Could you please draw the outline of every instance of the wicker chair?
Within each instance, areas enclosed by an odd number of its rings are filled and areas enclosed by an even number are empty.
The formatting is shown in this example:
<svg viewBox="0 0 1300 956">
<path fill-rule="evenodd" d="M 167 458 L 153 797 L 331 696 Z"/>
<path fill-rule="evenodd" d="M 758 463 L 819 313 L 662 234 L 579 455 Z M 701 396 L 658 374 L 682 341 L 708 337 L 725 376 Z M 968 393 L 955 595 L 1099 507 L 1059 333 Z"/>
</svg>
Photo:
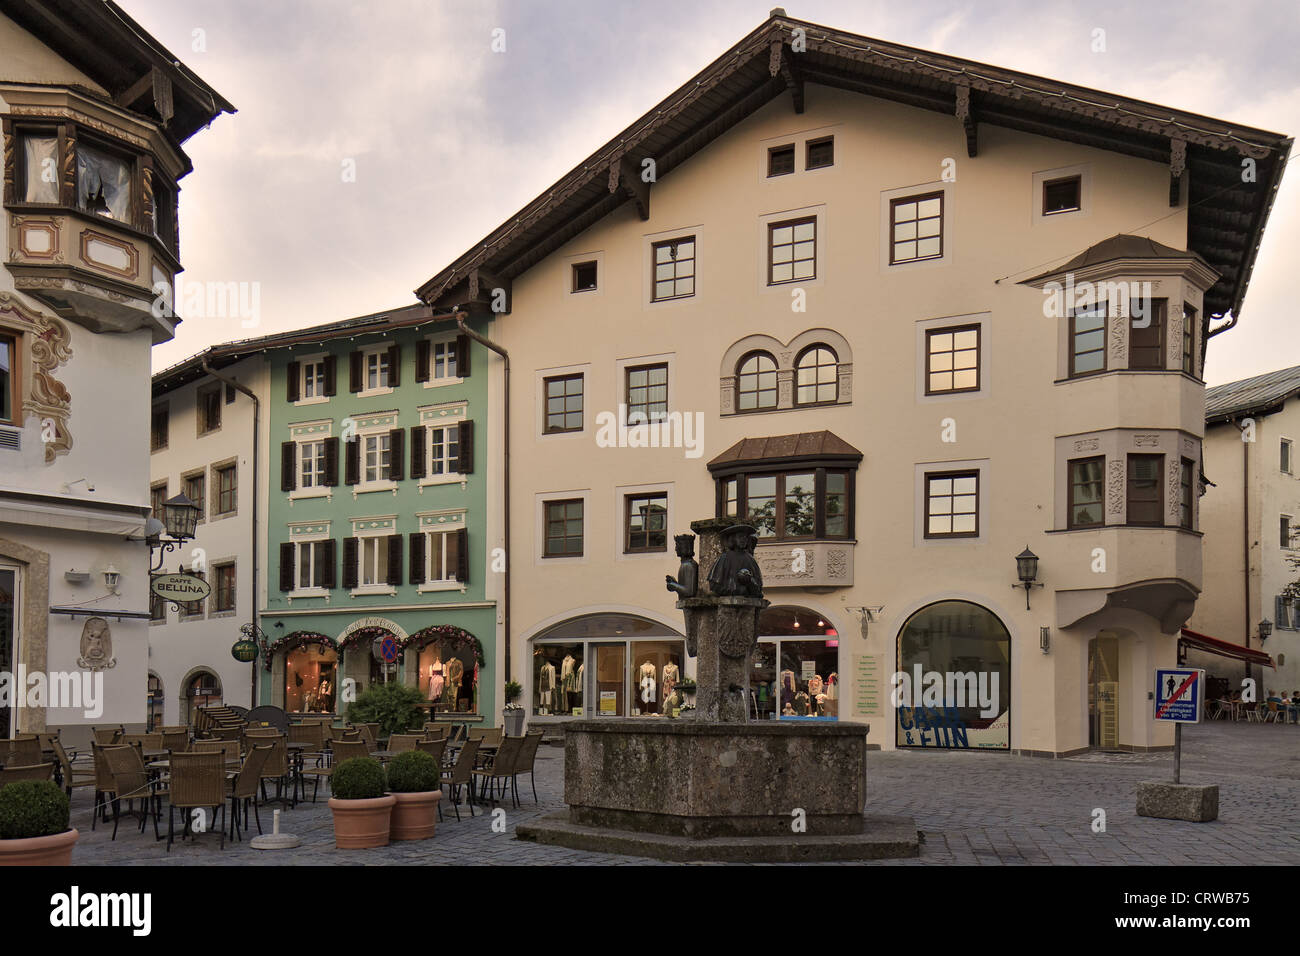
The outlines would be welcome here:
<svg viewBox="0 0 1300 956">
<path fill-rule="evenodd" d="M 426 739 L 446 739 L 451 728 L 449 724 L 430 721 L 423 723 L 423 729 Z"/>
<path fill-rule="evenodd" d="M 190 746 L 190 752 L 197 753 L 221 753 L 227 766 L 240 763 L 240 742 L 236 740 L 196 740 Z"/>
<path fill-rule="evenodd" d="M 122 812 L 121 807 L 123 800 L 129 805 L 125 815 L 137 816 L 139 820 L 139 832 L 143 832 L 148 817 L 153 816 L 156 839 L 160 837 L 158 830 L 158 817 L 161 795 L 152 785 L 139 748 L 128 745 L 105 748 L 104 755 L 113 778 L 116 792 L 114 802 L 114 827 L 111 839 L 115 839 Z"/>
<path fill-rule="evenodd" d="M 390 736 L 388 744 L 388 751 L 395 753 L 399 753 L 414 750 L 417 742 L 424 738 L 422 734 L 408 734 L 404 733 L 400 734 L 394 734 Z"/>
<path fill-rule="evenodd" d="M 42 749 L 41 742 L 37 734 L 17 734 L 10 740 L 6 741 L 0 740 L 0 747 L 7 745 L 7 753 L 0 752 L 0 763 L 7 765 L 29 766 L 42 763 Z"/>
<path fill-rule="evenodd" d="M 115 726 L 92 726 L 92 736 L 95 743 L 105 746 L 111 745 L 117 743 L 118 739 L 122 734 L 124 730 L 124 726 L 119 725 Z"/>
<path fill-rule="evenodd" d="M 185 811 L 202 808 L 211 810 L 214 821 L 218 808 L 222 814 L 222 824 L 220 832 L 220 848 L 224 850 L 226 783 L 226 765 L 222 753 L 176 752 L 170 755 L 170 782 L 169 827 L 167 847 L 168 853 L 174 841 L 174 813 L 177 808 Z M 192 815 L 187 812 L 183 815 L 182 839 L 191 832 Z"/>
<path fill-rule="evenodd" d="M 250 743 L 259 746 L 270 744 L 272 749 L 261 770 L 261 779 L 263 804 L 273 800 L 282 804 L 287 808 L 296 804 L 297 786 L 299 782 L 293 774 L 293 768 L 290 763 L 284 735 L 277 734 L 272 737 L 253 736 L 249 738 Z M 273 799 L 267 796 L 266 781 L 274 781 L 276 785 L 276 795 Z M 285 796 L 286 785 L 290 790 L 290 796 Z"/>
<path fill-rule="evenodd" d="M 189 735 L 187 730 L 183 728 L 179 730 L 162 731 L 160 734 L 161 740 L 159 749 L 182 751 L 186 749 L 189 743 Z"/>
<path fill-rule="evenodd" d="M 524 743 L 516 760 L 514 773 L 517 781 L 518 776 L 525 773 L 529 775 L 535 802 L 538 802 L 535 786 L 535 763 L 543 732 L 539 730 L 527 732 L 524 737 Z"/>
<path fill-rule="evenodd" d="M 334 764 L 355 757 L 368 757 L 371 752 L 370 745 L 363 740 L 357 739 L 355 740 L 336 740 L 331 743 Z"/>
<path fill-rule="evenodd" d="M 366 742 L 371 752 L 379 750 L 378 739 L 378 724 L 354 724 L 353 729 L 359 732 L 361 739 Z"/>
<path fill-rule="evenodd" d="M 501 796 L 504 797 L 507 787 L 511 789 L 512 805 L 518 807 L 517 793 L 514 789 L 517 759 L 524 743 L 524 737 L 505 737 L 483 768 L 473 770 L 472 775 L 478 780 L 480 800 L 486 795 L 494 805 L 497 801 L 496 788 L 497 783 L 501 783 Z"/>
<path fill-rule="evenodd" d="M 215 727 L 210 730 L 210 734 L 213 739 L 239 742 L 244 730 L 243 725 L 237 726 L 223 726 Z"/>
<path fill-rule="evenodd" d="M 51 762 L 29 765 L 8 764 L 0 770 L 0 787 L 12 782 L 28 780 L 52 780 L 55 764 Z"/>
<path fill-rule="evenodd" d="M 460 821 L 459 808 L 459 793 L 462 786 L 466 788 L 471 817 L 474 816 L 473 772 L 479 744 L 479 740 L 469 739 L 462 746 L 456 763 L 451 769 L 442 771 L 443 780 L 451 789 L 451 799 L 456 810 L 457 820 Z"/>
<path fill-rule="evenodd" d="M 123 734 L 119 742 L 149 750 L 162 750 L 162 733 L 133 733 L 131 734 Z"/>
<path fill-rule="evenodd" d="M 429 754 L 434 758 L 437 763 L 441 766 L 448 740 L 444 739 L 426 740 L 418 740 L 416 743 L 416 749 Z"/>
<path fill-rule="evenodd" d="M 255 745 L 249 752 L 239 772 L 228 784 L 230 800 L 231 824 L 231 835 L 233 839 L 242 839 L 240 835 L 240 813 L 242 800 L 243 829 L 247 829 L 247 817 L 250 800 L 252 802 L 255 819 L 259 834 L 262 833 L 256 799 L 264 768 L 274 749 L 271 743 Z"/>
<path fill-rule="evenodd" d="M 95 828 L 96 822 L 102 818 L 103 822 L 108 823 L 107 811 L 109 803 L 116 801 L 116 785 L 104 752 L 110 747 L 92 742 L 92 752 L 95 775 L 95 791 L 92 815 L 92 832 Z M 120 745 L 110 745 L 115 747 Z"/>
<path fill-rule="evenodd" d="M 71 797 L 74 788 L 96 785 L 96 776 L 93 766 L 84 764 L 80 767 L 75 766 L 76 757 L 70 757 L 63 747 L 59 737 L 55 734 L 52 745 L 59 768 L 60 781 L 67 795 Z"/>
</svg>

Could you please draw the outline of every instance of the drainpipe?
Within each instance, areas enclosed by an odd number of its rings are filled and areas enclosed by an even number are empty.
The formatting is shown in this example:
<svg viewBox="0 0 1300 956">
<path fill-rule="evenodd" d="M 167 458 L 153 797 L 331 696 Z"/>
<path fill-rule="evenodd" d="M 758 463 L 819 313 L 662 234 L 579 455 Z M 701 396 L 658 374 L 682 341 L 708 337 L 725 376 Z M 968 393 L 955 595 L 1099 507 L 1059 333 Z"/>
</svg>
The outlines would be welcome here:
<svg viewBox="0 0 1300 956">
<path fill-rule="evenodd" d="M 1251 618 L 1250 599 L 1250 529 L 1249 506 L 1249 449 L 1250 443 L 1243 440 L 1241 444 L 1243 449 L 1243 520 L 1244 600 L 1244 646 L 1249 648 L 1250 644 Z M 1250 662 L 1244 664 L 1246 678 L 1253 678 Z M 1233 423 L 1244 435 L 1245 427 L 1233 419 Z"/>
<path fill-rule="evenodd" d="M 249 397 L 253 404 L 253 422 L 251 536 L 251 619 L 255 635 L 258 631 L 258 583 L 259 577 L 258 542 L 258 516 L 259 432 L 260 402 L 257 396 L 246 386 L 215 371 L 206 357 L 201 360 L 201 367 L 208 374 Z M 251 670 L 251 691 L 250 702 L 252 706 L 257 706 L 257 688 L 258 662 L 253 660 Z"/>
<path fill-rule="evenodd" d="M 463 307 L 457 309 L 454 316 L 461 333 L 501 356 L 504 360 L 503 417 L 503 445 L 504 449 L 503 470 L 503 529 L 505 556 L 503 607 L 503 627 L 505 642 L 502 685 L 512 679 L 511 664 L 511 636 L 510 620 L 511 598 L 511 572 L 512 550 L 511 546 L 510 443 L 510 357 L 505 349 L 465 325 L 465 319 L 468 314 Z"/>
</svg>

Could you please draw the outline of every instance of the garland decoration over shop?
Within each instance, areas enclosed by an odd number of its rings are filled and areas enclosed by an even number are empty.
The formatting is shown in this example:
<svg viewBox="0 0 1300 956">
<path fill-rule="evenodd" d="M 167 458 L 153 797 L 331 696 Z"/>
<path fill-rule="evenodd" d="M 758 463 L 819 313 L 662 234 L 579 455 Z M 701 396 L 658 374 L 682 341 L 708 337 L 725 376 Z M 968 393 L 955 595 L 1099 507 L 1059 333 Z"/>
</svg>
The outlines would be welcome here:
<svg viewBox="0 0 1300 956">
<path fill-rule="evenodd" d="M 272 668 L 272 658 L 279 651 L 285 651 L 301 646 L 316 645 L 329 649 L 335 649 L 336 645 L 332 638 L 318 632 L 304 631 L 296 631 L 285 635 L 269 645 L 264 656 L 264 666 L 269 672 Z"/>
<path fill-rule="evenodd" d="M 362 645 L 368 645 L 375 640 L 390 636 L 397 637 L 390 629 L 382 626 L 369 626 L 356 629 L 347 635 L 338 646 L 341 651 L 346 651 Z"/>
<path fill-rule="evenodd" d="M 485 666 L 484 650 L 481 643 L 475 635 L 459 627 L 451 625 L 433 625 L 421 629 L 411 634 L 402 647 L 420 647 L 434 641 L 441 643 L 443 647 L 455 650 L 472 650 L 477 666 Z"/>
</svg>

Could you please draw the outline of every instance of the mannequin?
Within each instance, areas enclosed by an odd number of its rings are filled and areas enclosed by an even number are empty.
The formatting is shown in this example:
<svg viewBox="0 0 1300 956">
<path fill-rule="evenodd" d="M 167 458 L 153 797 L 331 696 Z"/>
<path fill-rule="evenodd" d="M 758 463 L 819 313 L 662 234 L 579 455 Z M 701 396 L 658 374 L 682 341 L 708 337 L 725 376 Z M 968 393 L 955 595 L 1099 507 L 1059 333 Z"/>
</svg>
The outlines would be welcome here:
<svg viewBox="0 0 1300 956">
<path fill-rule="evenodd" d="M 457 657 L 453 657 L 446 663 L 446 695 L 449 706 L 453 709 L 458 709 L 459 699 L 464 671 L 464 663 Z"/>
<path fill-rule="evenodd" d="M 780 672 L 780 683 L 779 700 L 783 714 L 792 713 L 785 708 L 792 706 L 796 691 L 795 676 L 793 671 L 787 669 Z"/>
<path fill-rule="evenodd" d="M 824 713 L 828 716 L 838 716 L 838 674 L 833 672 L 827 677 L 824 696 L 823 707 Z"/>
<path fill-rule="evenodd" d="M 428 701 L 436 701 L 441 698 L 444 687 L 444 671 L 440 657 L 435 655 L 434 661 L 429 667 L 429 681 L 427 695 Z"/>
<path fill-rule="evenodd" d="M 557 681 L 556 669 L 552 663 L 546 661 L 540 667 L 538 680 L 539 702 L 539 713 L 544 715 L 549 713 L 552 706 L 552 701 Z"/>
<path fill-rule="evenodd" d="M 640 700 L 643 704 L 652 705 L 656 702 L 656 668 L 650 661 L 646 661 L 640 666 L 639 675 Z"/>
<path fill-rule="evenodd" d="M 572 655 L 566 654 L 561 663 L 560 676 L 560 688 L 561 692 L 560 711 L 568 713 L 574 705 L 573 701 L 574 696 L 580 694 L 579 680 L 578 676 L 579 672 L 575 660 Z"/>
<path fill-rule="evenodd" d="M 663 713 L 667 714 L 671 713 L 669 702 L 680 679 L 679 667 L 674 663 L 670 662 L 664 665 L 662 675 L 662 695 L 664 703 Z"/>
</svg>

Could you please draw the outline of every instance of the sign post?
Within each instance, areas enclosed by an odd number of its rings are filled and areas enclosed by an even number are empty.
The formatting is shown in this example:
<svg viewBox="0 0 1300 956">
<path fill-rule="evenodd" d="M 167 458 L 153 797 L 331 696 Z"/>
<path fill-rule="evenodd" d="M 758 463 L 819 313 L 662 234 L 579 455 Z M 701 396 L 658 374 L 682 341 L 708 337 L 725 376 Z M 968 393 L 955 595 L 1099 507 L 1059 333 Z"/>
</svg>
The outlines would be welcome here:
<svg viewBox="0 0 1300 956">
<path fill-rule="evenodd" d="M 1157 669 L 1155 673 L 1155 708 L 1154 719 L 1158 721 L 1173 722 L 1175 726 L 1174 759 L 1174 784 L 1181 784 L 1181 728 L 1184 723 L 1199 723 L 1202 707 L 1206 673 L 1201 669 L 1178 668 L 1174 669 Z"/>
</svg>

